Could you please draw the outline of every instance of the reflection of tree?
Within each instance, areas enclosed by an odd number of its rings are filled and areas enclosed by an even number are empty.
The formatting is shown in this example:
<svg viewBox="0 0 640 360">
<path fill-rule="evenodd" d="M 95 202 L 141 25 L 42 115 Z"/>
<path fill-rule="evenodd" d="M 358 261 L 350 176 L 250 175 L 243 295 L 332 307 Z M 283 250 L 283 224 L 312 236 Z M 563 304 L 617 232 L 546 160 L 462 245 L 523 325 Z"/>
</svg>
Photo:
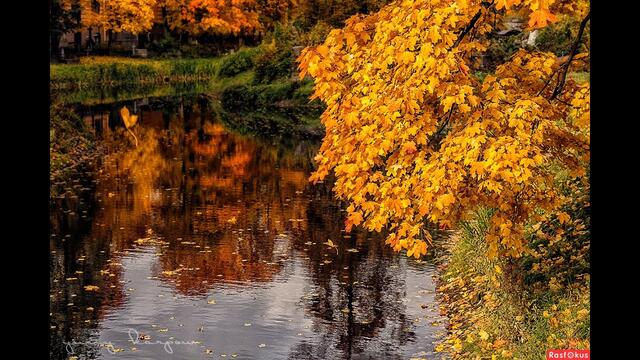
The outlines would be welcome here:
<svg viewBox="0 0 640 360">
<path fill-rule="evenodd" d="M 354 231 L 345 239 L 338 230 L 343 228 L 343 219 L 338 206 L 310 206 L 306 216 L 314 225 L 299 237 L 319 244 L 331 238 L 340 245 L 337 254 L 325 246 L 312 246 L 307 253 L 310 258 L 308 265 L 312 284 L 309 290 L 310 295 L 305 302 L 306 311 L 313 317 L 313 331 L 322 336 L 311 343 L 303 342 L 293 349 L 289 357 L 295 359 L 350 358 L 356 355 L 367 358 L 393 357 L 397 348 L 412 339 L 411 322 L 405 315 L 402 301 L 405 297 L 405 286 L 400 272 L 390 267 L 399 264 L 399 259 L 393 256 L 380 239 L 371 239 L 369 233 Z M 353 253 L 346 250 L 356 245 L 361 251 Z M 327 197 L 326 189 L 321 189 L 318 198 Z M 296 242 L 296 249 L 301 250 L 306 245 Z"/>
<path fill-rule="evenodd" d="M 302 219 L 305 215 L 307 203 L 303 201 L 292 201 L 307 185 L 307 169 L 287 166 L 299 163 L 295 152 L 280 152 L 271 146 L 266 146 L 254 140 L 229 133 L 219 123 L 203 122 L 199 127 L 183 135 L 182 150 L 186 179 L 177 199 L 168 203 L 187 204 L 183 207 L 165 206 L 160 211 L 159 221 L 154 222 L 154 230 L 170 240 L 160 259 L 160 276 L 173 283 L 179 291 L 186 293 L 204 293 L 217 282 L 271 281 L 283 266 L 281 260 L 288 257 L 287 251 L 291 246 L 286 236 L 275 236 L 303 224 L 293 220 Z M 172 126 L 170 131 L 180 131 L 176 126 Z"/>
<path fill-rule="evenodd" d="M 52 302 L 53 324 L 60 325 L 52 334 L 52 344 L 56 344 L 55 354 L 65 354 L 60 349 L 63 340 L 88 338 L 87 331 L 111 308 L 125 302 L 120 256 L 137 246 L 154 247 L 158 256 L 153 273 L 184 295 L 203 295 L 219 283 L 249 283 L 273 281 L 276 275 L 287 276 L 285 269 L 294 257 L 306 259 L 304 265 L 309 278 L 308 295 L 303 299 L 306 312 L 313 320 L 313 331 L 320 336 L 316 341 L 300 343 L 290 354 L 290 358 L 348 358 L 352 356 L 391 357 L 396 348 L 412 338 L 410 321 L 404 316 L 404 285 L 398 271 L 390 267 L 400 262 L 381 241 L 368 239 L 368 234 L 355 232 L 347 239 L 342 232 L 344 220 L 331 192 L 330 184 L 312 186 L 307 182 L 316 145 L 301 142 L 290 147 L 275 146 L 229 132 L 219 123 L 210 120 L 206 104 L 178 99 L 159 111 L 144 109 L 135 130 L 140 140 L 138 147 L 132 146 L 118 129 L 104 132 L 102 141 L 112 150 L 99 167 L 102 171 L 95 189 L 97 210 L 93 220 L 85 224 L 82 231 L 72 221 L 64 226 L 65 213 L 55 213 L 51 231 L 61 236 L 71 232 L 75 237 L 64 242 L 52 239 L 52 246 L 59 250 L 52 258 L 52 292 L 61 292 Z M 83 285 L 99 285 L 100 292 L 88 294 L 83 291 Z M 322 244 L 328 239 L 340 244 L 338 253 Z M 78 283 L 66 282 L 78 270 Z M 358 247 L 359 253 L 347 252 L 350 247 Z M 85 267 L 76 260 L 84 255 Z M 70 307 L 71 293 L 77 295 Z M 90 313 L 85 310 L 89 306 L 95 309 Z M 83 322 L 88 319 L 94 320 L 90 325 Z"/>
</svg>

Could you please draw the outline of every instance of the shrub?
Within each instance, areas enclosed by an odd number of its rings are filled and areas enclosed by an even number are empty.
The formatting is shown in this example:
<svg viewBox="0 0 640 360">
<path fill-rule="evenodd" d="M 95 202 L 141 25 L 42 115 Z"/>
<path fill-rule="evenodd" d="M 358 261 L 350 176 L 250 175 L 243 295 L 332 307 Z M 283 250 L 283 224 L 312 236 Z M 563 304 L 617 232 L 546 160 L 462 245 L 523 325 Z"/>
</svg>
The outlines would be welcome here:
<svg viewBox="0 0 640 360">
<path fill-rule="evenodd" d="M 180 57 L 179 49 L 180 45 L 178 41 L 172 37 L 169 33 L 166 33 L 164 37 L 160 40 L 151 42 L 148 46 L 148 50 L 154 52 L 160 57 Z"/>
<path fill-rule="evenodd" d="M 255 59 L 255 72 L 254 83 L 258 84 L 263 83 L 270 83 L 275 80 L 289 76 L 293 65 L 293 56 L 291 47 L 287 46 L 288 47 L 271 49 L 265 51 Z"/>
<path fill-rule="evenodd" d="M 219 75 L 221 77 L 231 77 L 248 70 L 252 68 L 254 64 L 253 58 L 258 55 L 259 50 L 253 49 L 242 49 L 237 52 L 226 57 L 222 62 L 220 66 Z"/>
</svg>

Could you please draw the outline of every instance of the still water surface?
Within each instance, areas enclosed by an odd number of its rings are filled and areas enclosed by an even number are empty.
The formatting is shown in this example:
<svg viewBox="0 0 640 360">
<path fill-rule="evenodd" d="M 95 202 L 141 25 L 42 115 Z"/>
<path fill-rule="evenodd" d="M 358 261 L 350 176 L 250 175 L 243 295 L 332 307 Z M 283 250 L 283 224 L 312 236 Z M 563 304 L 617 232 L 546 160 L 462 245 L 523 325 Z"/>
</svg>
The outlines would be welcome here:
<svg viewBox="0 0 640 360">
<path fill-rule="evenodd" d="M 52 199 L 50 251 L 51 359 L 203 359 L 227 357 L 241 359 L 380 359 L 439 358 L 431 352 L 443 331 L 443 320 L 438 313 L 433 280 L 434 265 L 394 254 L 377 235 L 362 231 L 344 232 L 344 207 L 332 197 L 330 182 L 312 185 L 307 180 L 313 169 L 312 159 L 318 148 L 318 141 L 283 141 L 240 134 L 224 125 L 204 102 L 157 99 L 78 108 L 106 150 L 93 167 L 82 171 L 68 183 L 53 184 L 62 195 Z M 125 105 L 141 117 L 134 130 L 139 141 L 136 148 L 130 135 L 117 125 L 117 110 Z M 323 244 L 330 239 L 338 245 L 337 249 Z"/>
</svg>

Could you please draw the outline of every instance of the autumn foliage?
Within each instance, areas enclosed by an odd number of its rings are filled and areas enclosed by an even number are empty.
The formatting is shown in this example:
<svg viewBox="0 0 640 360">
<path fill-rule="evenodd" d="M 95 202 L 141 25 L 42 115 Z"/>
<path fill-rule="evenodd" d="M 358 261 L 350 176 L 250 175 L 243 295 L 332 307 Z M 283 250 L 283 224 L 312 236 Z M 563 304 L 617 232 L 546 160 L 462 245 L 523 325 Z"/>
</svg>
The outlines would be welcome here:
<svg viewBox="0 0 640 360">
<path fill-rule="evenodd" d="M 220 34 L 232 34 L 237 35 L 251 33 L 260 29 L 261 26 L 258 20 L 257 4 L 255 0 L 161 0 L 161 6 L 165 9 L 168 19 L 168 23 L 171 29 L 185 31 L 196 35 L 205 33 Z"/>
<path fill-rule="evenodd" d="M 153 24 L 154 15 L 153 8 L 156 4 L 157 0 L 101 0 L 97 1 L 85 0 L 76 1 L 66 0 L 68 9 L 74 6 L 79 6 L 81 13 L 81 22 L 82 26 L 87 28 L 92 27 L 96 28 L 100 27 L 106 30 L 110 30 L 116 32 L 121 32 L 125 31 L 135 34 L 150 30 Z"/>
<path fill-rule="evenodd" d="M 473 0 L 408 0 L 393 2 L 373 15 L 351 17 L 343 29 L 332 31 L 322 45 L 304 50 L 300 57 L 301 78 L 310 74 L 315 80 L 314 96 L 327 104 L 321 119 L 326 128 L 326 135 L 316 160 L 318 167 L 311 180 L 318 181 L 333 173 L 336 179 L 334 190 L 338 198 L 348 201 L 346 229 L 361 225 L 371 231 L 388 231 L 387 242 L 397 251 L 405 249 L 408 255 L 418 258 L 426 253 L 431 236 L 424 225 L 450 228 L 478 207 L 494 209 L 486 239 L 490 255 L 520 256 L 525 249 L 524 230 L 526 223 L 543 221 L 547 216 L 556 216 L 561 223 L 569 221 L 570 215 L 559 210 L 570 200 L 552 185 L 558 169 L 564 169 L 588 186 L 590 83 L 579 84 L 565 76 L 574 66 L 588 64 L 589 53 L 577 53 L 575 45 L 569 58 L 559 59 L 554 54 L 521 49 L 480 82 L 471 67 L 472 60 L 486 50 L 494 24 L 516 11 L 527 16 L 529 29 L 542 28 L 564 16 L 582 19 L 580 34 L 589 18 L 588 1 L 502 0 L 490 3 Z"/>
</svg>

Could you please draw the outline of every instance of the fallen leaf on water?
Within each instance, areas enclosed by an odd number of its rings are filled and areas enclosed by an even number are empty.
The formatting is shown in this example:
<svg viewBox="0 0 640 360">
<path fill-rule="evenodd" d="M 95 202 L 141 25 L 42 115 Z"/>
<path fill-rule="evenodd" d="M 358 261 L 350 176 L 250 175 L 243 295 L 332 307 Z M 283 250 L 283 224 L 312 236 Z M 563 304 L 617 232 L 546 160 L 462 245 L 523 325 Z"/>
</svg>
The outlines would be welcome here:
<svg viewBox="0 0 640 360">
<path fill-rule="evenodd" d="M 213 300 L 208 300 L 207 303 L 210 304 L 216 304 L 215 300 L 211 299 Z"/>
<path fill-rule="evenodd" d="M 99 289 L 99 287 L 94 285 L 86 285 L 85 287 L 84 285 L 84 290 L 87 291 L 98 291 Z"/>
<path fill-rule="evenodd" d="M 231 224 L 236 224 L 237 220 L 236 217 L 232 217 L 228 219 L 227 222 Z"/>
</svg>

